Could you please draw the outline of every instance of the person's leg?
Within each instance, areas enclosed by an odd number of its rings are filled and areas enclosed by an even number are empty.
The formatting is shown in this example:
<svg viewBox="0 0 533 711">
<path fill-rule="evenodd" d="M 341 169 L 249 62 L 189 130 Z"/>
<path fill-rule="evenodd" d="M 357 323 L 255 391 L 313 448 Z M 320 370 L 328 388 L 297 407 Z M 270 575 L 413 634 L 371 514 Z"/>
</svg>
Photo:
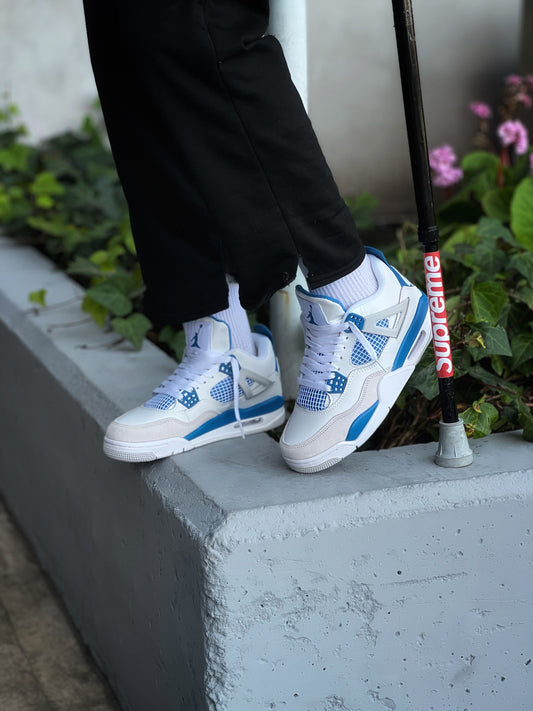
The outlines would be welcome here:
<svg viewBox="0 0 533 711">
<path fill-rule="evenodd" d="M 125 8 L 121 0 L 85 0 L 84 4 L 91 59 L 113 154 L 129 207 L 133 232 L 146 287 L 145 309 L 152 320 L 160 324 L 173 323 L 213 313 L 227 306 L 227 287 L 220 243 L 210 228 L 208 211 L 202 197 L 182 165 L 179 153 L 175 156 L 173 147 L 166 138 L 164 122 L 143 81 L 139 69 L 140 57 L 124 19 Z M 157 3 L 144 3 L 152 7 L 157 11 Z"/>
<path fill-rule="evenodd" d="M 156 105 L 143 68 L 142 52 L 135 52 L 132 43 L 142 14 L 125 17 L 130 9 L 117 0 L 86 0 L 85 5 L 92 60 L 114 156 L 129 204 L 134 234 L 147 288 L 147 312 L 158 323 L 183 321 L 188 338 L 184 359 L 176 370 L 144 405 L 119 418 L 109 426 L 104 448 L 112 457 L 133 461 L 151 459 L 187 449 L 221 438 L 239 436 L 241 429 L 247 432 L 262 431 L 282 423 L 284 414 L 278 368 L 270 341 L 264 333 L 251 334 L 246 313 L 239 302 L 237 283 L 230 278 L 229 299 L 226 278 L 228 263 L 223 246 L 213 225 L 210 211 L 187 166 L 187 150 L 182 150 L 170 133 L 163 107 Z M 179 119 L 180 108 L 188 99 L 177 92 L 173 117 Z M 164 7 L 150 4 L 155 15 L 172 3 L 165 3 Z M 196 136 L 201 151 L 201 129 Z M 293 246 L 289 246 L 290 259 L 294 261 Z M 199 3 L 186 2 L 190 10 Z"/>
<path fill-rule="evenodd" d="M 323 303 L 333 303 L 335 289 L 355 302 L 378 286 L 377 294 L 387 291 L 378 263 L 371 265 L 357 237 L 353 222 L 332 178 L 286 66 L 279 43 L 264 34 L 268 20 L 268 0 L 164 0 L 154 3 L 116 1 L 115 26 L 123 52 L 112 81 L 106 80 L 108 53 L 91 52 L 112 142 L 132 214 L 132 222 L 147 276 L 148 304 L 157 304 L 168 320 L 192 320 L 227 307 L 223 278 L 226 272 L 238 278 L 244 306 L 255 307 L 292 278 L 298 257 L 304 263 L 310 288 L 321 290 Z M 342 378 L 358 381 L 352 391 L 366 391 L 369 381 L 357 374 L 337 377 L 335 348 L 331 354 L 331 325 L 338 339 L 347 327 L 363 345 L 381 375 L 387 368 L 358 325 L 341 326 L 353 310 L 337 302 L 342 311 L 315 332 L 316 321 L 308 319 L 308 345 L 302 368 L 304 387 L 336 395 Z M 164 397 L 165 407 L 191 407 L 199 402 L 196 389 L 184 390 L 191 371 L 189 358 L 146 405 L 156 411 Z M 293 467 L 292 456 L 286 447 L 296 447 L 306 462 L 296 461 L 300 471 L 309 470 L 309 448 L 325 448 L 315 426 L 311 442 L 298 423 L 302 421 L 299 404 L 286 431 L 284 454 Z M 146 444 L 148 423 L 138 407 L 125 423 L 116 423 L 114 433 L 126 437 L 125 429 Z M 387 339 L 396 344 L 402 325 L 409 329 L 399 348 L 403 353 L 414 333 L 402 307 L 391 316 Z M 229 344 L 228 334 L 221 335 L 217 320 L 209 319 L 202 325 L 207 352 Z M 262 382 L 268 390 L 268 379 L 256 368 L 257 381 L 238 380 L 245 394 Z M 341 403 L 346 420 L 359 411 L 354 392 Z M 165 430 L 167 416 L 152 414 L 159 438 Z M 334 408 L 325 413 L 322 424 L 327 429 L 336 424 Z M 123 103 L 116 84 L 124 78 L 129 101 Z M 417 333 L 407 358 L 410 367 L 420 340 Z M 131 127 L 123 131 L 124 105 L 130 108 Z M 180 195 L 178 216 L 170 207 L 173 195 Z M 144 105 L 140 118 L 134 114 L 135 96 Z M 85 0 L 87 5 L 106 8 L 105 0 Z M 162 265 L 158 250 L 164 241 L 166 259 Z M 153 215 L 153 206 L 160 206 L 164 221 Z M 97 37 L 99 23 L 87 19 Z M 320 453 L 319 468 L 330 465 Z M 288 433 L 297 431 L 296 441 L 288 442 Z M 214 397 L 216 389 L 205 394 L 205 403 Z M 234 388 L 235 414 L 238 419 L 237 394 Z M 277 395 L 266 399 L 277 407 Z M 191 329 L 194 338 L 202 330 Z"/>
<path fill-rule="evenodd" d="M 319 286 L 347 273 L 359 265 L 365 255 L 350 215 L 337 189 L 288 70 L 278 41 L 265 34 L 268 24 L 268 0 L 162 0 L 152 3 L 136 0 L 85 0 L 91 55 L 113 150 L 131 211 L 132 223 L 147 287 L 146 302 L 148 315 L 178 322 L 220 309 L 224 290 L 223 273 L 232 274 L 239 282 L 243 306 L 253 309 L 294 277 L 298 256 L 305 261 L 311 286 Z M 209 299 L 199 282 L 213 284 Z"/>
</svg>

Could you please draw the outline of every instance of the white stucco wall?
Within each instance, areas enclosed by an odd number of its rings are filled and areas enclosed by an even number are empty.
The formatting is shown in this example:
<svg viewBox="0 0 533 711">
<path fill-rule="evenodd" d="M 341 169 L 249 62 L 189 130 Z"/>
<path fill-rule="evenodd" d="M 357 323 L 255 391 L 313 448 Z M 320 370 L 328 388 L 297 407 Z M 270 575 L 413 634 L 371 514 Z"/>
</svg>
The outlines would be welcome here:
<svg viewBox="0 0 533 711">
<path fill-rule="evenodd" d="M 35 139 L 77 126 L 96 98 L 96 90 L 90 66 L 84 26 L 82 0 L 0 0 L 0 104 L 5 99 L 18 105 L 23 119 Z"/>
<path fill-rule="evenodd" d="M 386 213 L 400 212 L 411 205 L 411 181 L 391 1 L 387 0 L 308 0 L 309 62 L 309 109 L 314 125 L 342 192 L 346 194 L 369 190 L 382 199 L 382 210 Z M 429 145 L 451 142 L 460 151 L 468 150 L 475 124 L 466 106 L 471 99 L 490 100 L 496 97 L 503 77 L 518 68 L 522 0 L 506 0 L 505 4 L 493 0 L 414 0 L 413 4 Z"/>
<path fill-rule="evenodd" d="M 346 194 L 369 190 L 381 198 L 383 213 L 393 214 L 411 210 L 411 185 L 390 0 L 308 0 L 309 64 L 309 110 L 315 126 L 342 192 Z M 415 0 L 415 18 L 424 89 L 429 139 L 432 144 L 448 140 L 460 150 L 467 149 L 470 138 L 468 100 L 494 98 L 501 78 L 518 67 L 521 0 L 450 0 L 444 4 L 435 0 Z M 77 125 L 96 95 L 87 53 L 81 0 L 0 0 L 0 96 L 6 95 L 19 105 L 34 138 Z"/>
</svg>

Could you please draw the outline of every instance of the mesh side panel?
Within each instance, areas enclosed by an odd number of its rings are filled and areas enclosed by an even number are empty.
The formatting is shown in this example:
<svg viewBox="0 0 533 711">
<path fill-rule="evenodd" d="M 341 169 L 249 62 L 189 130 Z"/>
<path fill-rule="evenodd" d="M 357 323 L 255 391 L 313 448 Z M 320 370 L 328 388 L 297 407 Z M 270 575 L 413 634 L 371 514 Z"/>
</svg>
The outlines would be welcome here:
<svg viewBox="0 0 533 711">
<path fill-rule="evenodd" d="M 233 383 L 232 378 L 229 377 L 222 380 L 212 387 L 210 391 L 211 397 L 220 403 L 225 404 L 233 400 Z M 246 382 L 251 386 L 254 381 L 249 378 L 246 378 Z M 242 389 L 239 385 L 239 397 L 244 394 Z"/>
<path fill-rule="evenodd" d="M 363 365 L 370 362 L 373 360 L 358 340 L 354 346 L 351 356 L 351 363 L 354 365 Z M 375 334 L 371 334 L 363 332 L 365 336 L 376 352 L 377 356 L 380 356 L 386 344 L 389 340 L 387 336 Z M 382 319 L 375 324 L 378 326 L 387 328 L 389 325 L 389 319 Z"/>
<path fill-rule="evenodd" d="M 351 358 L 351 363 L 356 366 L 363 365 L 372 361 L 370 356 L 360 343 L 361 342 L 357 341 L 352 351 Z"/>
<path fill-rule="evenodd" d="M 167 410 L 175 404 L 176 400 L 173 396 L 162 393 L 152 396 L 145 404 L 144 402 L 144 407 L 156 409 L 161 410 Z"/>
<path fill-rule="evenodd" d="M 308 386 L 301 386 L 299 392 L 296 402 L 303 408 L 312 411 L 321 411 L 327 408 L 327 393 L 324 391 L 314 389 Z"/>
</svg>

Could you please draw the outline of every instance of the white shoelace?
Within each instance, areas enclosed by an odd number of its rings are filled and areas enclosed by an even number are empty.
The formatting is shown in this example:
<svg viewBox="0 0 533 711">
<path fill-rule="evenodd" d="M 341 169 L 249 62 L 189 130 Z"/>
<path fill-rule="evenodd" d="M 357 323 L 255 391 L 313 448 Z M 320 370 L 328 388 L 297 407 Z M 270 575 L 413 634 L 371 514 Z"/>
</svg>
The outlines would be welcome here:
<svg viewBox="0 0 533 711">
<path fill-rule="evenodd" d="M 171 375 L 154 390 L 152 394 L 168 394 L 179 400 L 183 393 L 196 385 L 207 382 L 207 379 L 213 379 L 216 374 L 210 374 L 211 369 L 217 364 L 231 362 L 231 372 L 233 391 L 233 401 L 235 417 L 239 425 L 242 438 L 245 438 L 239 407 L 239 381 L 240 365 L 236 357 L 231 354 L 222 354 L 201 350 L 197 352 L 186 349 L 181 362 Z"/>
<path fill-rule="evenodd" d="M 372 361 L 378 361 L 378 355 L 373 347 L 364 334 L 353 322 L 349 321 L 318 325 L 311 324 L 304 320 L 305 350 L 298 380 L 298 384 L 322 391 L 328 391 L 329 387 L 327 382 L 332 376 L 334 364 L 338 361 L 342 350 L 347 347 L 343 343 L 347 340 L 345 335 L 346 329 L 350 330 L 368 354 Z"/>
</svg>

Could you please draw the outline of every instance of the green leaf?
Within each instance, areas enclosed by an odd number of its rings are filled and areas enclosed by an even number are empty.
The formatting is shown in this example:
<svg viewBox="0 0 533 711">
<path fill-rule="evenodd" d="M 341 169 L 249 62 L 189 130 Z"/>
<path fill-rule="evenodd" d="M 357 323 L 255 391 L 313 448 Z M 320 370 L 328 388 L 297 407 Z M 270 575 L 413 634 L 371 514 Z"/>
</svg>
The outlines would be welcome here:
<svg viewBox="0 0 533 711">
<path fill-rule="evenodd" d="M 99 265 L 95 264 L 89 259 L 78 255 L 69 265 L 66 271 L 68 274 L 87 277 L 89 278 L 102 276 L 102 271 Z"/>
<path fill-rule="evenodd" d="M 87 235 L 79 229 L 74 224 L 65 224 L 60 216 L 55 216 L 49 220 L 39 217 L 28 217 L 27 224 L 36 230 L 57 238 L 62 240 L 64 250 L 69 254 L 77 248 L 81 244 L 87 241 Z"/>
<path fill-rule="evenodd" d="M 449 327 L 455 326 L 458 322 L 461 314 L 460 312 L 461 298 L 459 294 L 456 294 L 446 299 L 446 308 L 448 323 Z"/>
<path fill-rule="evenodd" d="M 508 297 L 504 288 L 499 284 L 488 281 L 473 284 L 471 291 L 471 297 L 474 316 L 477 322 L 486 322 L 492 326 L 496 325 L 500 317 L 502 310 L 508 303 Z"/>
<path fill-rule="evenodd" d="M 465 174 L 475 174 L 487 170 L 497 171 L 499 160 L 497 156 L 492 153 L 484 151 L 476 151 L 471 153 L 470 153 L 463 158 L 461 165 Z"/>
<path fill-rule="evenodd" d="M 80 131 L 85 134 L 97 144 L 95 145 L 101 145 L 101 140 L 99 131 L 97 126 L 92 116 L 86 115 L 83 119 L 80 127 Z"/>
<path fill-rule="evenodd" d="M 500 220 L 498 219 L 488 217 L 484 217 L 479 220 L 477 227 L 478 235 L 483 238 L 487 238 L 491 239 L 491 244 L 494 244 L 493 240 L 500 238 L 513 246 L 519 246 L 519 244 L 514 238 L 508 228 L 504 226 Z"/>
<path fill-rule="evenodd" d="M 523 332 L 518 334 L 511 339 L 512 359 L 511 365 L 514 370 L 533 357 L 533 334 Z"/>
<path fill-rule="evenodd" d="M 71 224 L 65 226 L 65 229 L 63 235 L 63 246 L 67 254 L 71 253 L 80 245 L 86 243 L 88 239 L 87 235 L 76 226 Z"/>
<path fill-rule="evenodd" d="M 36 291 L 31 292 L 28 297 L 30 302 L 36 303 L 42 306 L 46 306 L 46 299 L 47 289 L 41 289 Z"/>
<path fill-rule="evenodd" d="M 90 296 L 86 295 L 83 300 L 82 305 L 82 310 L 90 315 L 100 328 L 103 327 L 108 313 L 108 309 L 103 306 L 92 299 Z"/>
<path fill-rule="evenodd" d="M 130 273 L 131 278 L 132 294 L 139 295 L 143 293 L 145 289 L 142 273 L 139 263 L 137 262 Z"/>
<path fill-rule="evenodd" d="M 478 324 L 482 335 L 485 346 L 485 355 L 494 355 L 511 356 L 512 352 L 506 330 L 501 326 L 488 326 L 484 324 Z"/>
<path fill-rule="evenodd" d="M 497 176 L 496 171 L 490 170 L 485 170 L 485 171 L 478 173 L 467 182 L 465 186 L 465 191 L 468 191 L 468 196 L 473 195 L 477 201 L 481 202 L 484 196 L 490 191 L 497 188 Z"/>
<path fill-rule="evenodd" d="M 115 272 L 117 259 L 125 253 L 125 249 L 121 245 L 116 245 L 106 250 L 97 250 L 89 258 L 92 262 L 100 267 L 103 272 Z"/>
<path fill-rule="evenodd" d="M 477 266 L 484 278 L 492 277 L 497 274 L 503 271 L 507 264 L 508 258 L 506 253 L 502 250 L 489 245 L 490 244 L 481 243 L 474 248 L 474 258 Z"/>
<path fill-rule="evenodd" d="M 42 209 L 50 209 L 55 206 L 55 201 L 48 195 L 39 195 L 36 199 L 36 205 Z"/>
<path fill-rule="evenodd" d="M 476 223 L 483 213 L 480 207 L 467 200 L 460 198 L 455 198 L 445 203 L 438 211 L 437 215 L 439 226 L 442 226 L 457 223 Z"/>
<path fill-rule="evenodd" d="M 58 216 L 54 216 L 51 220 L 39 217 L 28 217 L 27 224 L 36 230 L 55 237 L 63 237 L 66 230 L 66 226 L 62 219 Z"/>
<path fill-rule="evenodd" d="M 15 103 L 10 103 L 1 110 L 0 111 L 0 122 L 8 122 L 14 117 L 19 115 L 20 111 L 18 105 L 14 104 Z"/>
<path fill-rule="evenodd" d="M 516 185 L 525 177 L 529 174 L 530 170 L 529 163 L 529 152 L 524 154 L 518 158 L 513 166 L 505 167 L 504 168 L 505 185 Z"/>
<path fill-rule="evenodd" d="M 409 382 L 410 386 L 415 387 L 428 400 L 435 398 L 439 393 L 439 387 L 435 364 L 434 362 L 422 367 L 417 367 Z"/>
<path fill-rule="evenodd" d="M 94 301 L 104 307 L 117 316 L 127 316 L 132 310 L 133 306 L 131 300 L 122 293 L 112 284 L 108 280 L 90 288 L 85 293 Z"/>
<path fill-rule="evenodd" d="M 107 277 L 106 282 L 125 296 L 129 298 L 133 298 L 137 289 L 137 285 L 135 273 L 129 273 L 119 270 Z"/>
<path fill-rule="evenodd" d="M 519 254 L 514 254 L 509 261 L 509 267 L 516 270 L 526 278 L 530 285 L 533 285 L 533 252 L 523 252 Z"/>
<path fill-rule="evenodd" d="M 480 242 L 476 224 L 457 228 L 452 234 L 442 245 L 441 252 L 445 256 L 459 262 L 468 268 L 473 269 L 475 265 L 475 261 L 473 253 L 473 247 Z"/>
<path fill-rule="evenodd" d="M 363 230 L 371 230 L 375 228 L 374 217 L 375 208 L 379 205 L 379 200 L 369 192 L 364 192 L 353 198 L 348 198 L 346 201 L 358 229 Z"/>
<path fill-rule="evenodd" d="M 516 293 L 516 297 L 523 301 L 529 308 L 531 310 L 533 310 L 533 288 L 527 284 L 520 286 Z"/>
<path fill-rule="evenodd" d="M 525 440 L 529 442 L 533 442 L 533 416 L 530 412 L 526 411 L 521 411 L 518 417 L 520 426 L 523 428 L 523 436 Z"/>
<path fill-rule="evenodd" d="M 123 243 L 126 248 L 133 256 L 137 256 L 137 252 L 133 237 L 129 220 L 125 220 L 122 224 L 120 228 L 120 234 L 122 238 Z"/>
<path fill-rule="evenodd" d="M 27 170 L 28 166 L 28 159 L 31 153 L 31 149 L 27 146 L 17 143 L 15 143 L 0 151 L 0 166 L 8 172 L 13 171 L 23 172 Z"/>
<path fill-rule="evenodd" d="M 509 222 L 511 214 L 510 211 L 511 202 L 515 188 L 509 187 L 491 189 L 482 197 L 482 204 L 487 216 L 504 222 Z"/>
<path fill-rule="evenodd" d="M 517 187 L 511 205 L 511 228 L 517 240 L 530 251 L 533 251 L 533 176 L 525 178 Z"/>
<path fill-rule="evenodd" d="M 478 438 L 486 436 L 491 433 L 493 424 L 498 420 L 498 411 L 492 404 L 484 402 L 483 399 L 472 403 L 474 404 L 461 414 L 461 418 L 465 426 L 468 437 Z"/>
<path fill-rule="evenodd" d="M 513 390 L 511 391 L 516 392 L 520 389 L 482 367 L 479 362 L 468 369 L 468 373 L 470 376 L 484 385 L 488 386 L 496 390 Z"/>
<path fill-rule="evenodd" d="M 64 187 L 58 182 L 54 174 L 48 171 L 43 171 L 37 175 L 29 186 L 30 192 L 36 196 L 47 195 L 45 196 L 58 195 L 62 195 L 65 191 Z"/>
<path fill-rule="evenodd" d="M 183 330 L 171 325 L 168 325 L 162 328 L 158 336 L 159 341 L 169 346 L 169 347 L 173 352 L 177 360 L 180 361 L 182 357 L 185 346 L 185 334 Z"/>
<path fill-rule="evenodd" d="M 152 324 L 148 318 L 142 314 L 138 313 L 134 313 L 127 318 L 116 318 L 112 320 L 113 329 L 122 336 L 131 342 L 136 349 L 140 349 L 142 345 L 145 335 L 152 326 Z"/>
<path fill-rule="evenodd" d="M 490 360 L 491 366 L 495 373 L 499 376 L 503 375 L 504 367 L 504 363 L 503 358 L 499 355 L 492 355 Z"/>
</svg>

